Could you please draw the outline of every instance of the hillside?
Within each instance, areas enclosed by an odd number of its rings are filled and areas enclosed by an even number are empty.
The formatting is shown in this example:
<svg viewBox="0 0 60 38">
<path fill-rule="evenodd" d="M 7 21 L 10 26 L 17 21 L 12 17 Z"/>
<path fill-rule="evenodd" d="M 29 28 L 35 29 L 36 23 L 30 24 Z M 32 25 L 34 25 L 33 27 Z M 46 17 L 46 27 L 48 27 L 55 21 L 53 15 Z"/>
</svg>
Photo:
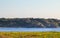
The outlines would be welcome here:
<svg viewBox="0 0 60 38">
<path fill-rule="evenodd" d="M 0 18 L 0 27 L 14 27 L 27 28 L 56 28 L 60 27 L 60 20 L 56 19 L 49 19 L 37 18 Z"/>
</svg>

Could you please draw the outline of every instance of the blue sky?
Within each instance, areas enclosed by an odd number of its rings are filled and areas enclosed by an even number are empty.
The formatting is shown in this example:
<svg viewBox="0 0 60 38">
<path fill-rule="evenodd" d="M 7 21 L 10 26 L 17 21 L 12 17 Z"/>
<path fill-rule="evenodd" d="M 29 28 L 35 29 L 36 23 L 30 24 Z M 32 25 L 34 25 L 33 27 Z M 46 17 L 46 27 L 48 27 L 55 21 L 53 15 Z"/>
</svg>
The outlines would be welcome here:
<svg viewBox="0 0 60 38">
<path fill-rule="evenodd" d="M 41 18 L 60 18 L 60 0 L 0 0 L 0 17 L 13 18 L 14 17 L 19 18 L 17 17 L 22 18 L 25 17 L 23 18 L 28 17 Z"/>
</svg>

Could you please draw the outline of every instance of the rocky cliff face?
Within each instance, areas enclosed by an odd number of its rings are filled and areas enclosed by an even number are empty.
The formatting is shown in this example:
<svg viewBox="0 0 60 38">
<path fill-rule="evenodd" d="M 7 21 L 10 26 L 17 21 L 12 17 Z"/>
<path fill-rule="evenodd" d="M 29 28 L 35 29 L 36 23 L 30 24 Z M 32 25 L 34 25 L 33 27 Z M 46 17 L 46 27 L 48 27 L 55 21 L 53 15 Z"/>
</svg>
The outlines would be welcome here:
<svg viewBox="0 0 60 38">
<path fill-rule="evenodd" d="M 14 27 L 27 28 L 56 28 L 60 27 L 60 20 L 56 19 L 48 19 L 36 18 L 16 18 L 10 19 L 12 18 L 8 19 L 4 18 L 0 18 L 0 27 Z"/>
</svg>

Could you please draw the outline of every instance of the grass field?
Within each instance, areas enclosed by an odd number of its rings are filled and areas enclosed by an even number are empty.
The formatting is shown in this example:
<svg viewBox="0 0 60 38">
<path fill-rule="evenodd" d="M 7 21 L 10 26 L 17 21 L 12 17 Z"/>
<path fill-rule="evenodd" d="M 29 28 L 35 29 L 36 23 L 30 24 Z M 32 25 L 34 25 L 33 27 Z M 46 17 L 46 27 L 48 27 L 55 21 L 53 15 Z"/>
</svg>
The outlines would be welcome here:
<svg viewBox="0 0 60 38">
<path fill-rule="evenodd" d="M 0 32 L 0 38 L 60 38 L 60 32 Z"/>
</svg>

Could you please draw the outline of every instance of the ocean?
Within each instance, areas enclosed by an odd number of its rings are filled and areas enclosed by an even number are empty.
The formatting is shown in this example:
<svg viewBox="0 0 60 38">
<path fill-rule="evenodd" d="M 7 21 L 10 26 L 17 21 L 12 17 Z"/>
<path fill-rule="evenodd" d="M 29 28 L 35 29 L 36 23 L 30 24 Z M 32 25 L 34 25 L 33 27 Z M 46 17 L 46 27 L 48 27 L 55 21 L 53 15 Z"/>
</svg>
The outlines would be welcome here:
<svg viewBox="0 0 60 38">
<path fill-rule="evenodd" d="M 49 31 L 53 31 L 60 32 L 60 28 L 5 28 L 1 27 L 0 30 L 0 32 L 16 32 L 14 31 L 23 32 L 41 32 L 44 31 L 42 32 Z"/>
</svg>

